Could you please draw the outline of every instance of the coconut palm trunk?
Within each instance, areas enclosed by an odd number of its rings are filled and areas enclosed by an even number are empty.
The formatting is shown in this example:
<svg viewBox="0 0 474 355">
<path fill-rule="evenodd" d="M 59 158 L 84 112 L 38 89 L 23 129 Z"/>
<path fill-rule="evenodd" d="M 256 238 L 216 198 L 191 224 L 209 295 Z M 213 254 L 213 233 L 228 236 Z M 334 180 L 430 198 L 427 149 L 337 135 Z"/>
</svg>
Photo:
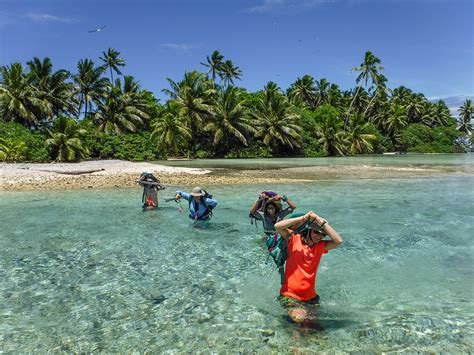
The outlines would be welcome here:
<svg viewBox="0 0 474 355">
<path fill-rule="evenodd" d="M 347 112 L 346 113 L 345 121 L 345 125 L 348 125 L 350 114 L 352 107 L 356 99 L 362 85 L 359 85 L 357 88 L 357 89 L 351 102 Z"/>
</svg>

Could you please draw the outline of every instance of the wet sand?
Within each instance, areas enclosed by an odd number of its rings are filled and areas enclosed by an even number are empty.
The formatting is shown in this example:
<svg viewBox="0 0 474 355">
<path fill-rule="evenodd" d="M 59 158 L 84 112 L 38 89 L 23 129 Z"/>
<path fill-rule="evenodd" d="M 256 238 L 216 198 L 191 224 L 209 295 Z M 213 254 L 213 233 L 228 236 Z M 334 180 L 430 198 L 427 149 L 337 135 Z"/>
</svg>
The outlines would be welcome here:
<svg viewBox="0 0 474 355">
<path fill-rule="evenodd" d="M 48 163 L 44 164 L 28 163 L 0 163 L 0 190 L 52 190 L 96 188 L 137 187 L 137 180 L 140 174 L 144 171 L 154 174 L 164 185 L 182 186 L 201 186 L 235 184 L 272 184 L 305 182 L 321 180 L 353 179 L 404 178 L 422 177 L 457 173 L 474 175 L 474 166 L 388 166 L 354 165 L 297 167 L 281 169 L 255 170 L 221 169 L 206 170 L 202 169 L 164 166 L 143 162 L 134 162 L 115 160 L 105 161 L 87 161 L 76 163 Z"/>
</svg>

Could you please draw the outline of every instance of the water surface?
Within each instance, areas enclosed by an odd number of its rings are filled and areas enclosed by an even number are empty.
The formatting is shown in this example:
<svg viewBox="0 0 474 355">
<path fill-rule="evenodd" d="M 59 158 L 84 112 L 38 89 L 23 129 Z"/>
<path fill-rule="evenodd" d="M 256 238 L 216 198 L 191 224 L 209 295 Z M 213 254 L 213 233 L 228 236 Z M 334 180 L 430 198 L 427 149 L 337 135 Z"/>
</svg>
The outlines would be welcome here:
<svg viewBox="0 0 474 355">
<path fill-rule="evenodd" d="M 312 209 L 327 219 L 344 236 L 344 245 L 323 257 L 318 275 L 317 290 L 323 300 L 317 316 L 317 329 L 301 328 L 288 322 L 276 298 L 279 289 L 277 272 L 267 260 L 259 229 L 249 223 L 246 212 L 257 194 L 269 186 L 253 185 L 212 187 L 212 191 L 220 202 L 209 226 L 195 228 L 174 202 L 162 203 L 163 196 L 172 195 L 173 189 L 166 190 L 160 197 L 160 210 L 144 212 L 140 208 L 141 190 L 137 189 L 94 190 L 50 192 L 0 192 L 0 348 L 6 352 L 60 351 L 77 352 L 176 351 L 264 352 L 275 351 L 394 351 L 467 352 L 473 349 L 473 207 L 474 176 L 446 176 L 441 178 L 324 181 L 304 184 L 270 186 L 292 198 L 302 211 Z"/>
<path fill-rule="evenodd" d="M 345 157 L 296 158 L 238 159 L 206 159 L 184 160 L 161 160 L 156 162 L 157 164 L 164 165 L 184 167 L 214 168 L 249 169 L 272 169 L 294 167 L 329 166 L 356 166 L 360 165 L 379 166 L 457 166 L 459 165 L 470 166 L 474 165 L 474 154 L 414 154 L 392 155 L 369 155 Z"/>
</svg>

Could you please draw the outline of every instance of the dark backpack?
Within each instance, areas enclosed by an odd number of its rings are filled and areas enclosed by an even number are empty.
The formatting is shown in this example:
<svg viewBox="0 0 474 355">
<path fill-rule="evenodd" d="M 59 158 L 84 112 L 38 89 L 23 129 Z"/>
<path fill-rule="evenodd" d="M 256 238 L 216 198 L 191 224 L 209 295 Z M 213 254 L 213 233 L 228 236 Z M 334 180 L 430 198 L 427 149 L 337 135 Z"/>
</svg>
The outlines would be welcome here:
<svg viewBox="0 0 474 355">
<path fill-rule="evenodd" d="M 215 206 L 210 206 L 206 204 L 206 199 L 208 198 L 212 199 L 213 197 L 213 195 L 209 194 L 206 190 L 202 189 L 203 193 L 204 191 L 204 196 L 201 197 L 200 202 L 206 209 L 206 211 L 199 219 L 205 220 L 212 217 L 213 215 L 212 209 L 213 210 Z M 189 200 L 189 204 L 190 206 L 193 201 L 192 198 L 190 202 Z"/>
<path fill-rule="evenodd" d="M 156 193 L 157 191 L 165 189 L 165 186 L 161 185 L 160 181 L 151 173 L 143 172 L 140 176 L 138 181 L 139 185 L 143 187 L 142 203 L 144 204 L 144 207 L 148 206 L 146 202 L 149 196 L 154 195 L 155 204 L 157 201 Z"/>
</svg>

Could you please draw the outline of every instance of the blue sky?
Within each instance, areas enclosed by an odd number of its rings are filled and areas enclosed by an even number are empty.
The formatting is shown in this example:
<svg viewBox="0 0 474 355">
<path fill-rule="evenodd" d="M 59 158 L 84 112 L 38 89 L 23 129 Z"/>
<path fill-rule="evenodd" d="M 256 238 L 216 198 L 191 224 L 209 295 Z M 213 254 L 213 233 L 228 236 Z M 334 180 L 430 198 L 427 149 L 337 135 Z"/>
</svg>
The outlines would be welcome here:
<svg viewBox="0 0 474 355">
<path fill-rule="evenodd" d="M 215 48 L 241 68 L 243 76 L 239 85 L 251 90 L 259 90 L 269 81 L 276 81 L 284 90 L 301 75 L 309 74 L 318 79 L 323 77 L 345 89 L 354 87 L 356 74 L 350 70 L 362 62 L 365 51 L 370 50 L 381 59 L 391 88 L 404 85 L 431 98 L 474 94 L 474 30 L 473 26 L 474 0 L 206 0 L 138 0 L 134 1 L 110 0 L 0 0 L 0 65 L 9 64 L 15 61 L 25 62 L 35 57 L 50 56 L 56 69 L 63 68 L 74 72 L 79 58 L 90 58 L 98 62 L 102 52 L 110 46 L 120 51 L 127 64 L 123 73 L 133 75 L 145 88 L 155 92 L 160 99 L 165 97 L 161 90 L 168 87 L 166 77 L 179 81 L 186 70 L 205 70 L 201 63 Z M 103 31 L 90 34 L 88 30 L 107 25 Z"/>
</svg>

